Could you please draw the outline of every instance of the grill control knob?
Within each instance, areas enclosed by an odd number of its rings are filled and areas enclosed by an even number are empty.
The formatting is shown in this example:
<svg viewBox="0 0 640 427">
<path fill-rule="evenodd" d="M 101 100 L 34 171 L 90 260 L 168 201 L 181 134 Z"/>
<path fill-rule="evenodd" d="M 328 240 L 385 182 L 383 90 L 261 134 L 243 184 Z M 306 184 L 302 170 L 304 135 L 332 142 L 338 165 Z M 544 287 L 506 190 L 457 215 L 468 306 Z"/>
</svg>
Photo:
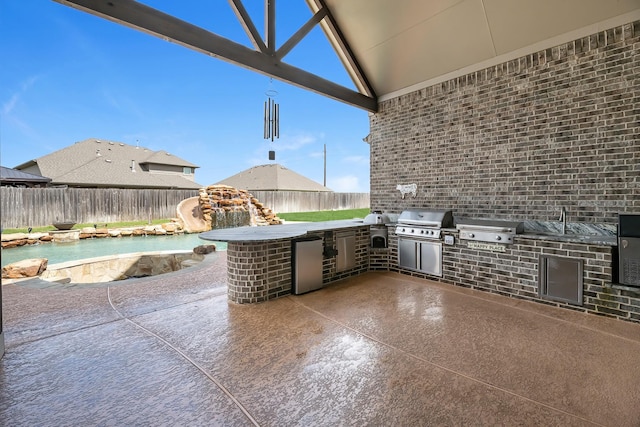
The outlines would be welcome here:
<svg viewBox="0 0 640 427">
<path fill-rule="evenodd" d="M 469 237 L 472 238 L 476 237 L 475 236 L 473 233 L 469 233 Z"/>
<path fill-rule="evenodd" d="M 498 235 L 497 237 L 496 235 L 496 240 L 498 241 L 502 240 L 502 237 Z"/>
</svg>

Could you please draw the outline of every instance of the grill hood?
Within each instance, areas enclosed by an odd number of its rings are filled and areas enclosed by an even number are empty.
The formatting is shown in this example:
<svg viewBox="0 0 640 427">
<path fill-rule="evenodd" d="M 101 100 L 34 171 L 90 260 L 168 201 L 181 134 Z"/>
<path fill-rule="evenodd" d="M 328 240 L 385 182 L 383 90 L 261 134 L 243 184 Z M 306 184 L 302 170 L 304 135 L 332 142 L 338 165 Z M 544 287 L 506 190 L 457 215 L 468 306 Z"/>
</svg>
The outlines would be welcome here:
<svg viewBox="0 0 640 427">
<path fill-rule="evenodd" d="M 400 224 L 414 225 L 443 228 L 448 228 L 453 226 L 453 218 L 452 211 L 448 210 L 436 210 L 430 209 L 417 208 L 413 209 L 407 209 L 400 214 L 397 221 Z"/>
</svg>

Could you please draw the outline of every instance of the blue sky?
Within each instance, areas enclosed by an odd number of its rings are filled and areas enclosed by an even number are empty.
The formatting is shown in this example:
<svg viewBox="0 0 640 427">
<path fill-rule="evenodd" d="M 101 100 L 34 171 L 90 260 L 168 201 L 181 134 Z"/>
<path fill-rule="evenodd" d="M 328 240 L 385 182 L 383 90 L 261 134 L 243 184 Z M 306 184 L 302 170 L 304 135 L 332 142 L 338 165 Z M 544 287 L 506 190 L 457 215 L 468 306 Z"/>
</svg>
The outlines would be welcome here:
<svg viewBox="0 0 640 427">
<path fill-rule="evenodd" d="M 368 115 L 365 111 L 276 80 L 260 74 L 49 0 L 1 0 L 0 6 L 0 161 L 4 167 L 13 167 L 82 140 L 95 137 L 169 152 L 198 165 L 196 181 L 203 185 L 209 185 L 255 165 L 268 164 L 268 150 L 275 150 L 277 163 L 321 183 L 323 179 L 323 145 L 327 146 L 327 186 L 335 191 L 369 192 L 369 146 L 362 140 L 369 132 Z M 146 4 L 247 46 L 249 41 L 227 2 L 222 0 L 144 0 Z M 353 85 L 320 29 L 316 27 L 283 61 L 353 89 Z M 284 43 L 311 15 L 304 0 L 281 0 L 277 6 L 277 45 Z M 271 88 L 277 91 L 276 101 L 280 104 L 280 140 L 263 140 L 263 111 L 266 91 Z M 263 0 L 245 0 L 244 4 L 259 30 L 263 28 Z"/>
</svg>

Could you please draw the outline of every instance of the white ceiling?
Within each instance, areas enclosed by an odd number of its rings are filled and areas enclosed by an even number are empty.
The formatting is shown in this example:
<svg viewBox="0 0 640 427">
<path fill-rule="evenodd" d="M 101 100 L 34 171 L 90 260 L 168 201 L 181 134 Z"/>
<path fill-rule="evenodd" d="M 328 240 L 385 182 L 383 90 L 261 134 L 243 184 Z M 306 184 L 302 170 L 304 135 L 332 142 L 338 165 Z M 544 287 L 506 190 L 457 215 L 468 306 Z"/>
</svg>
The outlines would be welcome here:
<svg viewBox="0 0 640 427">
<path fill-rule="evenodd" d="M 640 0 L 325 0 L 336 21 L 379 98 L 383 99 L 460 74 L 483 68 L 582 37 L 606 29 L 640 19 Z"/>
</svg>

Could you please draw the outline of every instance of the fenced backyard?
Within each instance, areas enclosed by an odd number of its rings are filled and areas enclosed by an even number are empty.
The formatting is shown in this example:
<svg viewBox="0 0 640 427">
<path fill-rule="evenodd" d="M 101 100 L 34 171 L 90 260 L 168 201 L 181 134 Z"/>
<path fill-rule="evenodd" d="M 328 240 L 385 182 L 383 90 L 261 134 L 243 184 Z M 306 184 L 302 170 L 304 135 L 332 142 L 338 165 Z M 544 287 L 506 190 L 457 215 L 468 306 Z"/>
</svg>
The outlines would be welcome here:
<svg viewBox="0 0 640 427">
<path fill-rule="evenodd" d="M 252 194 L 262 203 L 277 213 L 303 212 L 333 210 L 339 210 L 369 208 L 370 204 L 369 193 L 353 193 L 319 192 L 281 191 L 253 191 Z"/>
<path fill-rule="evenodd" d="M 198 195 L 198 190 L 128 189 L 99 188 L 95 189 L 71 188 L 30 188 L 0 187 L 1 229 L 46 226 L 55 222 L 71 220 L 77 223 L 104 223 L 153 219 L 171 218 L 176 216 L 176 206 L 184 199 Z M 259 191 L 252 194 L 276 213 L 301 212 L 320 210 L 369 208 L 369 193 L 334 193 L 328 192 L 318 193 L 287 191 L 289 192 L 267 192 Z"/>
</svg>

